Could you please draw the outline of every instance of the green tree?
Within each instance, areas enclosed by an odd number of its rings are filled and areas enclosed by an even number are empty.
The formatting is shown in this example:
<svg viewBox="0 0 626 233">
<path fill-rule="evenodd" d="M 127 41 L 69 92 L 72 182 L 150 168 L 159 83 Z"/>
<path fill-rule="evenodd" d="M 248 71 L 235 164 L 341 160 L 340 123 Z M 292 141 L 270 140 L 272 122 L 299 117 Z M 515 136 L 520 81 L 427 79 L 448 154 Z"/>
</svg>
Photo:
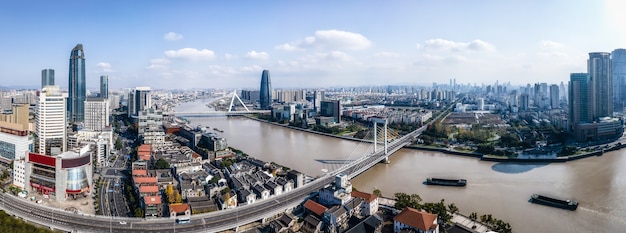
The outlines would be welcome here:
<svg viewBox="0 0 626 233">
<path fill-rule="evenodd" d="M 116 150 L 118 150 L 122 149 L 122 145 L 123 147 L 121 139 L 118 137 L 116 141 L 115 146 Z"/>
<path fill-rule="evenodd" d="M 138 207 L 136 208 L 135 208 L 134 212 L 134 216 L 140 218 L 144 217 L 144 210 Z"/>
<path fill-rule="evenodd" d="M 379 197 L 382 197 L 382 193 L 380 189 L 375 189 L 374 191 L 373 189 L 373 194 Z"/>
<path fill-rule="evenodd" d="M 159 158 L 156 162 L 155 164 L 155 168 L 158 169 L 168 169 L 170 168 L 170 164 L 163 158 Z"/>
<path fill-rule="evenodd" d="M 404 207 L 409 207 L 417 209 L 420 209 L 420 203 L 422 200 L 420 196 L 416 194 L 411 194 L 411 195 L 404 193 L 395 193 L 394 196 L 396 200 L 396 202 L 394 206 L 395 208 L 400 210 L 406 208 Z"/>
<path fill-rule="evenodd" d="M 459 210 L 457 206 L 453 203 L 452 203 L 448 205 L 448 208 L 449 212 L 453 213 L 457 213 Z"/>
</svg>

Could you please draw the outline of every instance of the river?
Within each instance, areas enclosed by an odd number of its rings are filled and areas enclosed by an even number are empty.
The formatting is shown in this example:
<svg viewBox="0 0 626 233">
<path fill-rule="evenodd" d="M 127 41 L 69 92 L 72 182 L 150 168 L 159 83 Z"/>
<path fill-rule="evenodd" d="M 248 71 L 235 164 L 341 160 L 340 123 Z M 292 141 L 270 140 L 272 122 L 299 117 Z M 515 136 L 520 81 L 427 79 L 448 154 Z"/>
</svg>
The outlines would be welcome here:
<svg viewBox="0 0 626 233">
<path fill-rule="evenodd" d="M 425 202 L 436 202 L 443 198 L 448 203 L 455 203 L 463 214 L 469 215 L 472 211 L 481 214 L 490 214 L 511 224 L 514 232 L 624 232 L 626 225 L 626 150 L 610 152 L 603 155 L 566 163 L 538 164 L 529 165 L 485 162 L 472 158 L 450 155 L 437 152 L 402 149 L 390 156 L 391 164 L 378 164 L 352 180 L 354 187 L 360 190 L 370 192 L 375 188 L 380 189 L 384 196 L 392 197 L 395 192 L 415 193 L 420 195 Z M 371 150 L 371 145 L 308 133 L 243 118 L 206 117 L 204 118 L 189 118 L 192 126 L 201 125 L 220 129 L 230 145 L 262 160 L 276 162 L 313 176 L 320 175 L 326 170 L 337 169 L 343 162 L 352 160 Z M 575 212 L 528 203 L 528 199 L 532 193 L 537 193 L 566 199 L 570 198 L 579 201 L 579 207 Z M 430 186 L 426 186 L 421 183 L 429 176 L 468 179 L 468 184 L 466 188 Z M 205 105 L 207 100 L 180 104 L 175 111 L 192 111 L 209 110 Z"/>
</svg>

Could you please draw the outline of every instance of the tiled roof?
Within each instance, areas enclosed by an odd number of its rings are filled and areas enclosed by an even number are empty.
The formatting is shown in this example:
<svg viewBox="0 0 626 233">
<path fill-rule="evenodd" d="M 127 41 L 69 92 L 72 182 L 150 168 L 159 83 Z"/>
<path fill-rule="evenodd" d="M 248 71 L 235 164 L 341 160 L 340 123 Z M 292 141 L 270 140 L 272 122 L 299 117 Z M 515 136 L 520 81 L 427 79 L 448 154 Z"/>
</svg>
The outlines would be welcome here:
<svg viewBox="0 0 626 233">
<path fill-rule="evenodd" d="M 187 210 L 189 210 L 189 205 L 187 204 L 183 204 L 180 203 L 176 204 L 170 204 L 169 208 L 170 210 L 170 212 L 180 213 L 184 213 Z"/>
<path fill-rule="evenodd" d="M 404 224 L 423 231 L 427 231 L 438 226 L 433 222 L 437 219 L 437 215 L 425 212 L 419 211 L 410 207 L 406 207 L 404 210 L 395 217 L 394 216 L 394 220 Z"/>
<path fill-rule="evenodd" d="M 138 150 L 138 154 L 151 153 L 151 145 L 149 144 L 141 144 L 143 145 L 139 146 Z"/>
<path fill-rule="evenodd" d="M 144 202 L 146 205 L 150 205 L 161 204 L 161 197 L 159 196 L 144 196 Z"/>
<path fill-rule="evenodd" d="M 307 202 L 305 202 L 304 207 L 310 211 L 318 215 L 318 216 L 322 216 L 325 211 L 327 210 L 327 208 L 320 204 L 312 200 L 307 200 Z"/>
<path fill-rule="evenodd" d="M 137 184 L 155 183 L 157 183 L 157 177 L 133 177 L 134 183 Z"/>
<path fill-rule="evenodd" d="M 135 169 L 136 170 L 132 170 L 132 175 L 135 176 L 147 176 L 147 170 L 143 170 Z"/>
<path fill-rule="evenodd" d="M 140 186 L 139 188 L 139 192 L 142 193 L 158 193 L 159 191 L 159 187 L 157 186 Z"/>
<path fill-rule="evenodd" d="M 378 198 L 376 195 L 363 192 L 357 191 L 358 190 L 354 190 L 351 192 L 351 196 L 354 197 L 359 197 L 363 198 L 366 202 L 370 203 Z"/>
</svg>

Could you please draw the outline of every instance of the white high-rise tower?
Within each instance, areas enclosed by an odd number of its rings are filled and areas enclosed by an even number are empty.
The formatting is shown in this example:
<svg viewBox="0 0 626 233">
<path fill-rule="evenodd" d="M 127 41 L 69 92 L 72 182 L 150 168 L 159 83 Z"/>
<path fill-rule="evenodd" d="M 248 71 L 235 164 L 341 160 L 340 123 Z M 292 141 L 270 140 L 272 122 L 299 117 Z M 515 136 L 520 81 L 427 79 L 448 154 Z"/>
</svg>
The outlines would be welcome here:
<svg viewBox="0 0 626 233">
<path fill-rule="evenodd" d="M 36 109 L 36 131 L 38 138 L 38 153 L 49 155 L 57 155 L 67 151 L 67 139 L 66 141 L 67 129 L 66 106 L 67 93 L 62 93 L 57 86 L 48 86 L 44 88 L 40 94 Z"/>
</svg>

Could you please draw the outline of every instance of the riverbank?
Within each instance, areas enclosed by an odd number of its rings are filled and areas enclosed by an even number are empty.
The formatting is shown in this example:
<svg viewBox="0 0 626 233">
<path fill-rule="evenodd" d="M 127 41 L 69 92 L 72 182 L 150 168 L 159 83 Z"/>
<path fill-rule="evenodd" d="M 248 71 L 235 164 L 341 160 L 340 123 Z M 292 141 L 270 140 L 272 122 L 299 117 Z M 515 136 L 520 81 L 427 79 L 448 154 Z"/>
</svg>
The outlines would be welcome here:
<svg viewBox="0 0 626 233">
<path fill-rule="evenodd" d="M 432 151 L 439 152 L 452 155 L 456 155 L 476 158 L 482 161 L 497 162 L 504 162 L 527 163 L 564 163 L 570 161 L 574 161 L 590 157 L 597 156 L 601 156 L 607 152 L 619 150 L 626 147 L 626 145 L 616 145 L 610 148 L 595 151 L 576 155 L 559 157 L 555 158 L 507 158 L 499 157 L 473 152 L 466 152 L 453 150 L 446 148 L 440 148 L 428 147 L 412 145 L 408 145 L 404 147 L 409 149 Z"/>
<path fill-rule="evenodd" d="M 348 140 L 359 142 L 373 143 L 373 141 L 369 140 L 350 137 L 325 133 L 307 129 L 291 126 L 286 124 L 282 124 L 261 119 L 245 115 L 243 115 L 243 117 L 261 122 L 283 127 L 287 128 L 315 134 L 336 138 Z"/>
</svg>

